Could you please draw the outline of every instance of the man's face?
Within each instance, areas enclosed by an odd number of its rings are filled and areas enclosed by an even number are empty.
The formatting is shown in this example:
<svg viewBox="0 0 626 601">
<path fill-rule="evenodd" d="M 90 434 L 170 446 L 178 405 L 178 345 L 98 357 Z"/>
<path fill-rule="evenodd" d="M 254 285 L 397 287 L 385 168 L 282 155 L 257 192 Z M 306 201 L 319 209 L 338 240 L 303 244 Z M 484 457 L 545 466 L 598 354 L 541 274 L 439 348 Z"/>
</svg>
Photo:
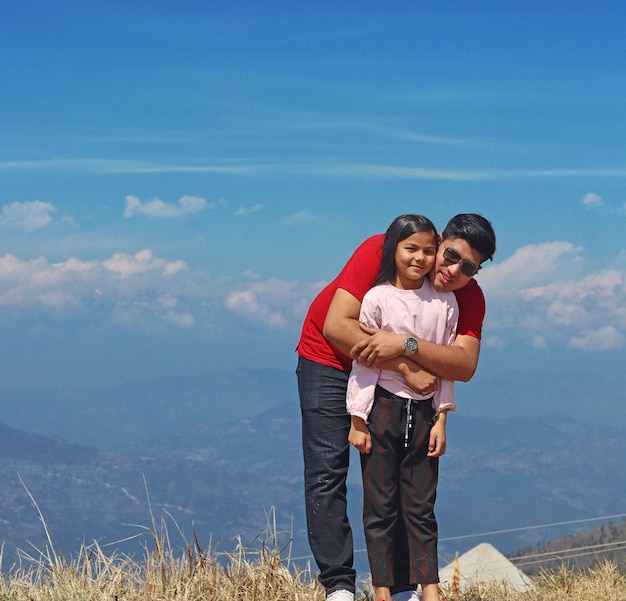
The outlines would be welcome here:
<svg viewBox="0 0 626 601">
<path fill-rule="evenodd" d="M 433 285 L 438 291 L 452 291 L 460 289 L 468 283 L 472 278 L 462 273 L 461 269 L 463 262 L 470 262 L 479 268 L 481 258 L 480 253 L 471 247 L 465 240 L 458 238 L 448 238 L 440 242 L 434 268 L 430 274 L 430 278 Z M 461 257 L 461 261 L 455 264 L 444 260 L 444 252 L 446 248 L 452 249 Z"/>
</svg>

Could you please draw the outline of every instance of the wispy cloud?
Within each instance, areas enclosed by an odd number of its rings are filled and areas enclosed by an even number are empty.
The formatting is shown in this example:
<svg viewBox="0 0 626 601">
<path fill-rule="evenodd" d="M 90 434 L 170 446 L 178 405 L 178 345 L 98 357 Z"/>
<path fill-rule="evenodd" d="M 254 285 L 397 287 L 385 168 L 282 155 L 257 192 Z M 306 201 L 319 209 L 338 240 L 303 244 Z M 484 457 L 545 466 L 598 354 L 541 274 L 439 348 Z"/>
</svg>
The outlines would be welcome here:
<svg viewBox="0 0 626 601">
<path fill-rule="evenodd" d="M 159 271 L 165 276 L 170 276 L 186 268 L 186 263 L 180 260 L 172 261 L 154 257 L 151 250 L 147 249 L 132 255 L 124 253 L 116 253 L 109 259 L 102 262 L 104 268 L 119 275 L 124 279 L 135 274 L 151 271 Z"/>
<path fill-rule="evenodd" d="M 307 211 L 301 211 L 291 215 L 286 218 L 286 222 L 289 224 L 294 224 L 311 223 L 316 222 L 320 220 L 316 215 Z"/>
<path fill-rule="evenodd" d="M 579 336 L 572 336 L 569 341 L 568 346 L 571 348 L 583 351 L 608 350 L 618 350 L 626 347 L 626 336 L 611 325 L 607 325 L 598 330 L 588 331 L 584 334 Z"/>
<path fill-rule="evenodd" d="M 130 195 L 126 197 L 126 204 L 124 214 L 124 218 L 130 218 L 136 215 L 140 215 L 153 218 L 171 219 L 183 217 L 203 211 L 212 206 L 208 204 L 204 198 L 192 196 L 184 196 L 179 200 L 177 204 L 168 203 L 157 198 L 147 201 L 142 201 L 135 196 Z"/>
<path fill-rule="evenodd" d="M 156 161 L 94 159 L 76 159 L 15 162 L 0 162 L 0 171 L 9 172 L 25 171 L 59 173 L 124 174 L 163 174 L 186 173 L 223 174 L 235 176 L 258 177 L 288 175 L 305 175 L 322 177 L 367 180 L 389 180 L 482 181 L 495 181 L 525 179 L 600 178 L 626 178 L 626 168 L 587 169 L 583 168 L 559 169 L 462 169 L 451 167 L 438 167 L 414 165 L 399 165 L 335 160 L 331 163 L 325 159 L 309 161 L 271 161 L 243 158 L 218 161 L 212 164 L 175 162 L 163 163 Z"/>
<path fill-rule="evenodd" d="M 600 207 L 604 205 L 604 201 L 600 195 L 596 193 L 590 192 L 585 195 L 581 201 L 582 205 L 588 208 Z"/>
<path fill-rule="evenodd" d="M 296 281 L 286 281 L 274 278 L 265 281 L 249 283 L 234 290 L 227 295 L 224 302 L 225 307 L 244 321 L 259 328 L 281 329 L 288 326 L 299 324 L 307 309 L 310 302 L 319 289 L 319 283 L 305 285 Z"/>
<path fill-rule="evenodd" d="M 196 332 L 222 331 L 227 322 L 231 328 L 240 324 L 242 329 L 252 326 L 260 330 L 297 329 L 310 302 L 322 283 L 309 284 L 272 278 L 262 281 L 250 271 L 244 284 L 241 279 L 214 281 L 205 273 L 190 270 L 184 261 L 156 256 L 149 248 L 133 254 L 115 253 L 103 260 L 85 260 L 75 257 L 53 264 L 43 257 L 30 260 L 22 260 L 10 254 L 0 257 L 0 321 L 18 319 L 35 324 L 50 317 L 59 322 L 79 317 L 94 326 L 113 323 L 131 328 L 152 331 L 155 327 L 194 328 Z"/>
<path fill-rule="evenodd" d="M 28 232 L 43 228 L 52 223 L 53 219 L 52 215 L 57 209 L 51 204 L 37 200 L 30 202 L 16 202 L 9 204 L 3 206 L 0 218 L 0 226 L 12 229 L 19 229 Z"/>
<path fill-rule="evenodd" d="M 330 120 L 315 120 L 304 124 L 303 127 L 308 129 L 353 130 L 364 132 L 370 132 L 379 136 L 389 138 L 425 144 L 438 145 L 465 145 L 472 142 L 464 139 L 419 132 L 413 130 L 379 124 L 368 121 L 360 121 L 347 119 L 343 116 L 336 119 Z"/>
<path fill-rule="evenodd" d="M 59 263 L 51 263 L 42 257 L 25 261 L 8 254 L 0 258 L 0 305 L 3 319 L 19 318 L 36 321 L 45 316 L 52 316 L 56 319 L 88 314 L 90 321 L 96 322 L 102 319 L 103 312 L 110 319 L 120 320 L 120 315 L 132 314 L 137 320 L 128 319 L 128 323 L 138 325 L 147 318 L 175 322 L 183 325 L 189 321 L 187 312 L 180 310 L 180 295 L 185 293 L 187 288 L 185 280 L 179 277 L 187 270 L 186 264 L 179 260 L 172 261 L 154 256 L 150 250 L 144 250 L 132 255 L 117 253 L 103 261 L 85 261 L 75 257 Z"/>
<path fill-rule="evenodd" d="M 583 351 L 626 348 L 626 270 L 610 269 L 586 273 L 582 249 L 566 242 L 552 242 L 520 248 L 513 256 L 499 264 L 488 267 L 477 277 L 487 296 L 488 308 L 487 329 L 492 336 L 510 341 L 522 337 L 537 349 L 559 344 Z"/>
<path fill-rule="evenodd" d="M 93 324 L 114 322 L 130 328 L 152 329 L 156 327 L 193 328 L 198 333 L 253 328 L 258 331 L 293 331 L 295 337 L 310 303 L 325 282 L 288 281 L 275 276 L 265 280 L 248 270 L 244 278 L 211 279 L 206 272 L 190 270 L 184 261 L 156 256 L 149 248 L 133 254 L 115 252 L 102 260 L 86 260 L 76 257 L 54 264 L 43 258 L 23 260 L 8 254 L 0 258 L 0 321 L 22 319 L 36 323 L 47 316 L 59 320 L 79 317 Z M 485 268 L 477 277 L 486 294 L 488 310 L 485 326 L 485 344 L 500 348 L 522 343 L 537 349 L 568 347 L 582 352 L 626 348 L 626 269 L 617 268 L 589 272 L 584 250 L 564 240 L 522 247 L 509 257 Z"/>
<path fill-rule="evenodd" d="M 265 206 L 262 204 L 256 204 L 249 207 L 240 207 L 235 211 L 234 216 L 241 216 L 254 213 L 257 213 L 265 209 Z"/>
<path fill-rule="evenodd" d="M 596 193 L 590 192 L 583 197 L 580 204 L 589 210 L 597 210 L 601 209 L 611 214 L 622 215 L 626 214 L 626 202 L 620 206 L 612 205 L 605 201 L 605 199 Z"/>
</svg>

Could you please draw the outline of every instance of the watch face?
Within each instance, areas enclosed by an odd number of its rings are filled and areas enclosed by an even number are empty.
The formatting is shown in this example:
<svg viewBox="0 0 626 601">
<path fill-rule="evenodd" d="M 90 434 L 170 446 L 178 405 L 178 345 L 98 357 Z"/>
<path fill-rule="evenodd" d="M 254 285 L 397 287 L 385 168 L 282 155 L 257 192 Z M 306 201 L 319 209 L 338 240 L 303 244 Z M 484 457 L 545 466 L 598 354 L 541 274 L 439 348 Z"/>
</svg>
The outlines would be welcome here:
<svg viewBox="0 0 626 601">
<path fill-rule="evenodd" d="M 416 339 L 411 337 L 410 337 L 405 340 L 405 341 L 404 345 L 407 351 L 411 353 L 416 351 L 418 348 L 418 344 Z"/>
</svg>

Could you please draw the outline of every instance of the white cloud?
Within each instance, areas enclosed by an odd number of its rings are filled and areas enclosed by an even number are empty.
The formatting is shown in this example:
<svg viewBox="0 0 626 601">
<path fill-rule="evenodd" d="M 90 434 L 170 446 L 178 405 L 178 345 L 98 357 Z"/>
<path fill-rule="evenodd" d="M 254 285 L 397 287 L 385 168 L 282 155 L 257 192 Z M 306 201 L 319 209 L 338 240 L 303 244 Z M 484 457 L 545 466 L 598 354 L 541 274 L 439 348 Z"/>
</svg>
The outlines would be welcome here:
<svg viewBox="0 0 626 601">
<path fill-rule="evenodd" d="M 154 257 L 152 253 L 148 248 L 133 255 L 122 253 L 116 253 L 109 259 L 104 261 L 102 265 L 107 269 L 118 274 L 124 278 L 128 277 L 132 275 L 149 271 L 157 271 L 167 275 L 171 275 L 185 268 L 186 264 L 182 261 L 170 262 L 164 259 Z"/>
<path fill-rule="evenodd" d="M 355 163 L 323 160 L 306 162 L 297 161 L 253 163 L 248 159 L 220 161 L 210 164 L 185 163 L 181 160 L 168 163 L 85 158 L 35 161 L 0 161 L 0 172 L 32 172 L 118 174 L 168 174 L 181 173 L 188 174 L 199 173 L 273 177 L 286 174 L 301 174 L 325 177 L 357 179 L 365 181 L 378 180 L 493 181 L 541 179 L 562 179 L 576 177 L 613 178 L 622 179 L 626 177 L 626 168 L 606 169 L 473 169 L 407 167 L 402 165 L 367 163 Z"/>
<path fill-rule="evenodd" d="M 506 348 L 507 344 L 506 338 L 502 336 L 487 336 L 483 342 L 487 347 L 501 349 Z"/>
<path fill-rule="evenodd" d="M 306 211 L 302 211 L 292 215 L 287 218 L 287 223 L 291 224 L 310 223 L 318 221 L 318 217 L 311 213 Z"/>
<path fill-rule="evenodd" d="M 249 268 L 245 270 L 244 270 L 241 275 L 245 278 L 251 280 L 259 280 L 260 278 L 260 274 Z"/>
<path fill-rule="evenodd" d="M 477 277 L 479 282 L 489 298 L 504 297 L 517 294 L 521 288 L 541 284 L 555 274 L 562 275 L 578 268 L 579 257 L 583 249 L 568 242 L 556 241 L 521 247 L 508 259 L 484 267 Z"/>
<path fill-rule="evenodd" d="M 250 207 L 241 207 L 236 210 L 234 214 L 237 216 L 240 216 L 255 213 L 262 211 L 266 207 L 262 204 L 256 204 Z"/>
<path fill-rule="evenodd" d="M 581 201 L 581 204 L 589 208 L 599 207 L 604 205 L 604 202 L 601 196 L 596 193 L 591 192 L 586 194 Z"/>
<path fill-rule="evenodd" d="M 12 229 L 20 229 L 28 232 L 43 228 L 50 224 L 53 220 L 52 214 L 57 210 L 52 204 L 37 200 L 30 202 L 16 202 L 3 206 L 0 218 L 0 226 Z"/>
<path fill-rule="evenodd" d="M 133 254 L 115 253 L 103 260 L 87 261 L 74 257 L 62 262 L 51 263 L 45 257 L 29 260 L 22 260 L 12 255 L 0 256 L 0 322 L 22 320 L 36 328 L 50 319 L 68 321 L 80 317 L 81 321 L 91 325 L 114 323 L 125 327 L 150 331 L 161 327 L 188 329 L 217 336 L 240 326 L 248 330 L 251 324 L 260 330 L 297 330 L 312 299 L 324 283 L 319 282 L 304 285 L 296 281 L 286 281 L 275 278 L 267 280 L 234 278 L 230 280 L 213 281 L 203 272 L 192 272 L 182 260 L 171 260 L 157 256 L 148 248 Z"/>
<path fill-rule="evenodd" d="M 536 335 L 531 337 L 531 344 L 534 348 L 539 349 L 544 349 L 548 346 L 544 337 L 540 335 Z"/>
<path fill-rule="evenodd" d="M 113 323 L 150 330 L 156 327 L 181 328 L 218 336 L 237 328 L 294 332 L 294 341 L 310 302 L 326 282 L 287 281 L 277 278 L 263 279 L 243 266 L 246 276 L 211 281 L 207 273 L 190 270 L 184 261 L 157 256 L 148 248 L 135 253 L 114 253 L 102 260 L 84 260 L 76 256 L 53 264 L 42 257 L 25 261 L 8 254 L 0 257 L 0 320 L 30 319 L 34 328 L 45 318 L 68 319 L 79 315 L 83 322 Z M 588 272 L 583 249 L 563 240 L 519 248 L 512 256 L 481 271 L 477 279 L 485 291 L 488 311 L 485 326 L 485 347 L 508 348 L 521 343 L 540 350 L 566 346 L 583 352 L 623 348 L 626 344 L 626 269 L 619 268 Z"/>
<path fill-rule="evenodd" d="M 586 332 L 581 335 L 571 337 L 568 344 L 569 347 L 580 350 L 620 350 L 626 347 L 626 336 L 620 332 L 613 326 L 608 325 L 596 330 Z"/>
<path fill-rule="evenodd" d="M 281 329 L 288 325 L 299 324 L 304 316 L 310 302 L 318 290 L 318 284 L 305 286 L 295 281 L 286 281 L 273 278 L 265 281 L 248 283 L 245 287 L 234 290 L 226 296 L 224 304 L 227 309 L 247 322 L 262 328 Z"/>
<path fill-rule="evenodd" d="M 162 218 L 166 219 L 179 218 L 192 214 L 198 213 L 211 207 L 204 198 L 192 196 L 184 196 L 175 204 L 167 203 L 157 198 L 152 200 L 143 202 L 137 197 L 129 194 L 126 198 L 126 205 L 124 213 L 124 218 L 130 218 L 137 214 L 153 218 Z"/>
<path fill-rule="evenodd" d="M 525 339 L 534 348 L 547 348 L 567 342 L 568 346 L 583 351 L 623 348 L 626 337 L 626 270 L 613 269 L 590 273 L 584 273 L 585 264 L 582 249 L 565 242 L 553 242 L 524 247 L 500 264 L 487 267 L 477 278 L 485 292 L 488 306 L 487 329 L 490 336 Z"/>
<path fill-rule="evenodd" d="M 187 280 L 180 277 L 188 270 L 186 264 L 179 260 L 172 261 L 154 256 L 151 250 L 144 250 L 132 255 L 117 253 L 103 261 L 86 261 L 73 257 L 64 262 L 50 263 L 43 257 L 25 261 L 8 254 L 0 258 L 0 315 L 2 319 L 24 318 L 37 320 L 43 316 L 69 317 L 81 314 L 91 315 L 95 319 L 96 310 L 104 309 L 104 316 L 108 315 L 114 321 L 138 324 L 149 321 L 168 322 L 181 327 L 188 327 L 194 323 L 187 306 L 181 302 L 179 295 L 185 295 L 193 290 L 194 279 Z"/>
</svg>

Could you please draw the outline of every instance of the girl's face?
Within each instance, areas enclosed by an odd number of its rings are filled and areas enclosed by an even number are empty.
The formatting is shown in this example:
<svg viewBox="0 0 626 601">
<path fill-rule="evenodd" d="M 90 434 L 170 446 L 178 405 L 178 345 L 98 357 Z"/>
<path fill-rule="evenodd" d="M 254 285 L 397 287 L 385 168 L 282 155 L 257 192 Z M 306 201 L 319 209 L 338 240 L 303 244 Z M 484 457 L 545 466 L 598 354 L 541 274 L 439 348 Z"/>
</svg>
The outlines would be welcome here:
<svg viewBox="0 0 626 601">
<path fill-rule="evenodd" d="M 424 278 L 434 266 L 437 252 L 437 241 L 431 232 L 416 232 L 397 244 L 395 256 L 396 275 L 392 285 L 402 289 L 416 289 L 421 287 Z"/>
</svg>

